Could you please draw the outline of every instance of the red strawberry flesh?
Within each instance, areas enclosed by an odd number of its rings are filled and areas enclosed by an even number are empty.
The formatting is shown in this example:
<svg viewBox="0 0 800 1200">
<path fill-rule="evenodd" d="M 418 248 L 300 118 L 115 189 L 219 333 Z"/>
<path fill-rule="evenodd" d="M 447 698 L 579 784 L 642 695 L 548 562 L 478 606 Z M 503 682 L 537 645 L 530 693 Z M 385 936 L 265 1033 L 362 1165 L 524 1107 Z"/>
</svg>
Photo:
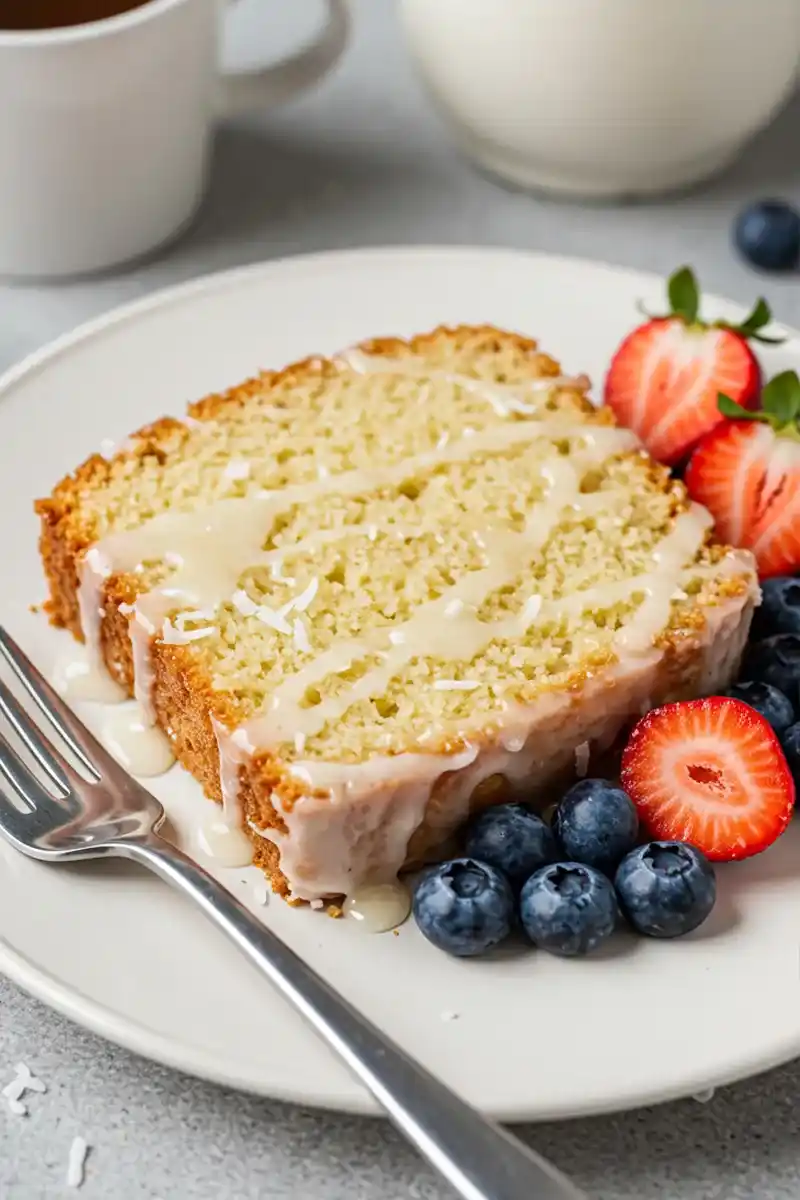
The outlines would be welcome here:
<svg viewBox="0 0 800 1200">
<path fill-rule="evenodd" d="M 685 475 L 685 483 L 692 498 L 707 507 L 714 517 L 717 535 L 725 542 L 754 551 L 761 577 L 795 573 L 800 567 L 800 441 L 780 435 L 766 423 L 727 420 L 703 439 L 694 451 Z"/>
<path fill-rule="evenodd" d="M 621 783 L 637 807 L 642 824 L 652 838 L 693 842 L 711 860 L 728 861 L 746 858 L 767 848 L 784 832 L 793 811 L 795 795 L 794 783 L 778 739 L 767 721 L 747 704 L 730 698 L 715 697 L 669 704 L 649 712 L 634 728 L 622 759 Z"/>
<path fill-rule="evenodd" d="M 730 329 L 688 325 L 679 317 L 654 319 L 636 329 L 623 341 L 612 362 L 605 384 L 605 403 L 612 408 L 619 422 L 635 430 L 652 456 L 670 466 L 679 462 L 698 441 L 723 420 L 718 408 L 718 396 L 721 391 L 746 408 L 757 401 L 760 382 L 759 365 L 742 335 Z"/>
</svg>

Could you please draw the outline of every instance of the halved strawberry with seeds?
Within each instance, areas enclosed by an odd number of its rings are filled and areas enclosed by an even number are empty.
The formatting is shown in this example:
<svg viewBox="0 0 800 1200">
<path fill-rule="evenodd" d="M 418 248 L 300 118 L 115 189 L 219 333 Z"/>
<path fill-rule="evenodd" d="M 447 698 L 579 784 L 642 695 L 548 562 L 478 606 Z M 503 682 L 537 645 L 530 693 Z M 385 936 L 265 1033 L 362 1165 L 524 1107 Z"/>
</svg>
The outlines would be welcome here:
<svg viewBox="0 0 800 1200">
<path fill-rule="evenodd" d="M 710 509 L 719 537 L 737 547 L 753 550 L 761 578 L 794 573 L 800 569 L 800 379 L 795 371 L 787 371 L 775 377 L 763 389 L 761 410 L 747 411 L 726 395 L 719 395 L 719 409 L 724 421 L 702 439 L 692 454 L 684 479 L 691 497 Z"/>
<path fill-rule="evenodd" d="M 635 726 L 622 758 L 621 784 L 636 805 L 642 824 L 652 838 L 691 842 L 713 861 L 739 860 L 763 851 L 776 840 L 789 824 L 795 800 L 795 785 L 778 739 L 767 721 L 749 705 L 731 698 L 716 697 L 668 704 L 651 711 Z"/>
<path fill-rule="evenodd" d="M 671 277 L 668 284 L 670 312 L 667 316 L 652 318 L 628 335 L 616 352 L 606 378 L 604 400 L 613 410 L 619 422 L 635 431 L 653 457 L 669 466 L 679 463 L 701 438 L 721 421 L 716 398 L 722 391 L 746 408 L 756 404 L 761 380 L 760 368 L 747 340 L 775 342 L 760 331 L 772 320 L 769 306 L 760 298 L 749 316 L 739 326 L 721 321 L 708 324 L 699 317 L 700 292 L 692 270 L 685 266 Z"/>
</svg>

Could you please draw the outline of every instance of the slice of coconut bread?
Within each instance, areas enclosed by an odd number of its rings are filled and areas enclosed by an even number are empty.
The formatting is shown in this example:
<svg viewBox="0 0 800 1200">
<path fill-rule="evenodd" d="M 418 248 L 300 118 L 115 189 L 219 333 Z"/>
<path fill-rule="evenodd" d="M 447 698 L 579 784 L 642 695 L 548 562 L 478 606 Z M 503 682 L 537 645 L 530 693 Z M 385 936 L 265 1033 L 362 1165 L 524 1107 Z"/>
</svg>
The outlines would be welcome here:
<svg viewBox="0 0 800 1200">
<path fill-rule="evenodd" d="M 257 862 L 280 892 L 305 900 L 344 894 L 430 856 L 472 810 L 521 790 L 532 797 L 606 746 L 644 710 L 668 699 L 713 692 L 728 684 L 738 665 L 758 590 L 751 556 L 715 543 L 709 517 L 612 417 L 586 400 L 587 380 L 570 378 L 530 340 L 491 328 L 441 328 L 412 340 L 375 340 L 332 360 L 313 358 L 200 401 L 184 423 L 167 418 L 140 431 L 110 461 L 94 455 L 37 505 L 52 621 L 93 644 L 109 671 L 167 733 L 179 760 L 248 832 Z"/>
</svg>

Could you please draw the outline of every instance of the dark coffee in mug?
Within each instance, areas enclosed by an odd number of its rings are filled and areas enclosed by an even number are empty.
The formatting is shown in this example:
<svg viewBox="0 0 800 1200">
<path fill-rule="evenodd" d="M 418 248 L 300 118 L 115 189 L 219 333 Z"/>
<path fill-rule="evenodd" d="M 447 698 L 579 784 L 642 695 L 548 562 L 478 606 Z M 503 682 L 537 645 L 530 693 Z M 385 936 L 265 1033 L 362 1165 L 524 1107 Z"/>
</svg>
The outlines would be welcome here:
<svg viewBox="0 0 800 1200">
<path fill-rule="evenodd" d="M 0 0 L 0 31 L 18 31 L 59 28 L 84 24 L 110 18 L 143 6 L 149 0 Z"/>
</svg>

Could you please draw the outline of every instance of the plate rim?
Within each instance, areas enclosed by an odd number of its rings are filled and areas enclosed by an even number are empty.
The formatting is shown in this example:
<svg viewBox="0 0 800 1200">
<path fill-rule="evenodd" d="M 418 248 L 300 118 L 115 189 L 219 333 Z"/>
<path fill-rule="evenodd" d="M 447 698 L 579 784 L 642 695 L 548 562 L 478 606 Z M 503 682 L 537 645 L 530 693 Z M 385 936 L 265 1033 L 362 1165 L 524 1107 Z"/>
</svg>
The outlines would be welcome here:
<svg viewBox="0 0 800 1200">
<path fill-rule="evenodd" d="M 658 273 L 611 263 L 606 260 L 489 245 L 423 243 L 404 245 L 371 245 L 280 256 L 204 274 L 160 288 L 109 309 L 36 348 L 0 374 L 0 403 L 6 400 L 17 383 L 46 368 L 57 359 L 112 328 L 161 311 L 205 293 L 220 292 L 285 267 L 314 270 L 353 260 L 426 258 L 526 260 L 533 266 L 538 262 L 625 277 L 643 289 L 664 283 Z M 239 1091 L 325 1111 L 364 1116 L 382 1115 L 382 1110 L 361 1088 L 320 1093 L 267 1083 L 224 1068 L 224 1056 L 169 1038 L 146 1025 L 122 1015 L 54 977 L 47 969 L 35 964 L 0 937 L 0 973 L 33 998 L 106 1041 L 176 1071 Z M 518 1105 L 493 1107 L 489 1116 L 511 1123 L 579 1118 L 621 1112 L 692 1096 L 695 1092 L 727 1085 L 765 1072 L 800 1056 L 800 1021 L 796 1032 L 767 1054 L 757 1053 L 741 1054 L 713 1076 L 688 1077 L 679 1085 L 627 1092 L 616 1080 L 615 1094 L 579 1107 L 551 1105 L 545 1114 L 532 1115 Z M 745 307 L 711 292 L 705 296 L 713 305 L 743 312 Z M 800 343 L 800 331 L 776 321 L 781 330 Z"/>
</svg>

